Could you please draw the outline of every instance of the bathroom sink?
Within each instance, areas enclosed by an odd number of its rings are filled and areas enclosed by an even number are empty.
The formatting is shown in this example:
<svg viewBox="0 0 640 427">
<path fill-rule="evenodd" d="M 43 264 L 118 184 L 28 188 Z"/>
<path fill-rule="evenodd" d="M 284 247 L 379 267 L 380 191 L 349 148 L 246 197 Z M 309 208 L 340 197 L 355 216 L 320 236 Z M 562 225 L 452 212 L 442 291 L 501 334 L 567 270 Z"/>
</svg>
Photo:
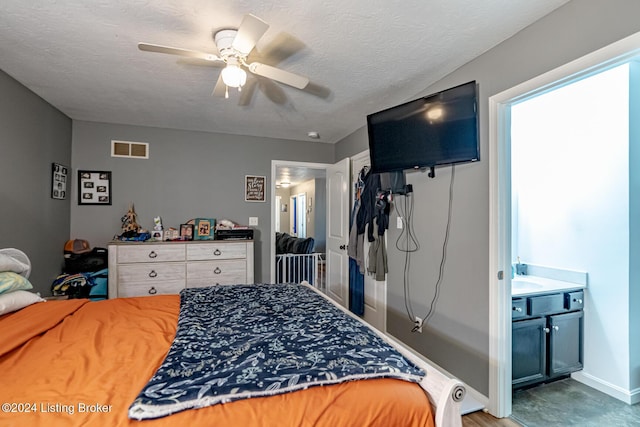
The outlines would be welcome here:
<svg viewBox="0 0 640 427">
<path fill-rule="evenodd" d="M 545 287 L 541 284 L 533 281 L 517 278 L 519 279 L 513 279 L 511 282 L 513 290 L 514 289 L 526 289 L 533 290 L 542 289 Z"/>
<path fill-rule="evenodd" d="M 515 296 L 541 294 L 550 292 L 554 292 L 572 289 L 581 289 L 587 287 L 576 283 L 562 281 L 531 275 L 516 275 L 511 281 L 511 287 L 512 295 Z"/>
</svg>

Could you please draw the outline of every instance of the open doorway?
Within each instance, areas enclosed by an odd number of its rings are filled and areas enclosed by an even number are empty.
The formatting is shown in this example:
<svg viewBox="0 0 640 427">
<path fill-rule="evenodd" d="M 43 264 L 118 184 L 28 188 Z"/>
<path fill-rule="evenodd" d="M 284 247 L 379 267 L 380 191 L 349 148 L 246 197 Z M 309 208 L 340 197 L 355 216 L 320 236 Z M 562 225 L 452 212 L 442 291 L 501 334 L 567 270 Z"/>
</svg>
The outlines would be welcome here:
<svg viewBox="0 0 640 427">
<path fill-rule="evenodd" d="M 491 207 L 490 292 L 491 334 L 490 359 L 496 362 L 490 364 L 489 410 L 494 416 L 505 417 L 512 413 L 511 387 L 512 375 L 512 338 L 511 334 L 512 316 L 511 268 L 513 261 L 513 233 L 511 149 L 511 107 L 521 102 L 631 60 L 640 53 L 640 35 L 636 34 L 566 65 L 490 98 L 490 173 Z M 630 375 L 640 364 L 637 351 L 627 345 L 629 357 L 625 371 L 626 375 L 620 386 L 613 387 L 605 381 L 599 381 L 594 373 L 586 372 L 580 375 L 580 380 L 585 383 L 628 403 L 638 402 L 638 383 Z M 636 298 L 630 292 L 626 292 L 629 298 Z M 634 305 L 622 303 L 628 308 Z M 589 317 L 585 321 L 588 328 Z M 604 102 L 601 108 L 607 108 Z M 629 317 L 635 316 L 629 312 Z M 630 279 L 632 273 L 628 271 Z"/>
<path fill-rule="evenodd" d="M 271 241 L 271 282 L 298 282 L 305 280 L 322 290 L 326 285 L 325 263 L 326 241 L 326 170 L 329 165 L 325 164 L 273 160 L 272 165 L 272 176 L 273 194 L 272 207 L 273 211 Z"/>
</svg>

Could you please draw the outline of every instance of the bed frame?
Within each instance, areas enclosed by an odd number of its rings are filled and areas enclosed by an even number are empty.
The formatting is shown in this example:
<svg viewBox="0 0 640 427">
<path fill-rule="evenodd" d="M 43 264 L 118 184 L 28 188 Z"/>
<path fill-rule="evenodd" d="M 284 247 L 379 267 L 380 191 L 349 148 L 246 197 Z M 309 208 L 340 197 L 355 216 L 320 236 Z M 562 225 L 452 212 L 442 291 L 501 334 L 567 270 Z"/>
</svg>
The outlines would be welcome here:
<svg viewBox="0 0 640 427">
<path fill-rule="evenodd" d="M 462 427 L 461 408 L 461 404 L 466 394 L 466 389 L 464 384 L 460 381 L 445 374 L 439 369 L 428 361 L 422 356 L 417 354 L 412 350 L 397 340 L 369 325 L 368 326 L 384 339 L 395 347 L 406 357 L 422 368 L 426 373 L 425 377 L 420 385 L 426 392 L 435 414 L 435 423 L 436 427 Z M 301 283 L 311 288 L 344 312 L 357 320 L 364 322 L 361 318 L 357 316 L 305 281 Z"/>
</svg>

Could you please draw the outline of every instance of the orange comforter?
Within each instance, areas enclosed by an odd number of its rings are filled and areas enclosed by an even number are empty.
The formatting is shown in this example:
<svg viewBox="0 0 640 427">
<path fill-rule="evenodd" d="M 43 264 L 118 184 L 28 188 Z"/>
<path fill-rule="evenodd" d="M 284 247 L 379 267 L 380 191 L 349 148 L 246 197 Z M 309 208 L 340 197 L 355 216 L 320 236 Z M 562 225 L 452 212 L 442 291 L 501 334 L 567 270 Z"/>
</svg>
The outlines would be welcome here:
<svg viewBox="0 0 640 427">
<path fill-rule="evenodd" d="M 433 415 L 425 392 L 417 384 L 391 379 L 364 380 L 308 389 L 275 396 L 242 400 L 201 409 L 188 410 L 160 419 L 144 421 L 129 420 L 127 416 L 128 407 L 162 362 L 175 334 L 179 309 L 179 298 L 176 294 L 150 297 L 126 298 L 94 302 L 84 300 L 52 301 L 36 304 L 0 318 L 0 426 L 128 426 L 156 427 L 173 426 L 222 426 L 226 427 L 277 426 L 381 426 L 411 426 L 434 427 Z"/>
</svg>

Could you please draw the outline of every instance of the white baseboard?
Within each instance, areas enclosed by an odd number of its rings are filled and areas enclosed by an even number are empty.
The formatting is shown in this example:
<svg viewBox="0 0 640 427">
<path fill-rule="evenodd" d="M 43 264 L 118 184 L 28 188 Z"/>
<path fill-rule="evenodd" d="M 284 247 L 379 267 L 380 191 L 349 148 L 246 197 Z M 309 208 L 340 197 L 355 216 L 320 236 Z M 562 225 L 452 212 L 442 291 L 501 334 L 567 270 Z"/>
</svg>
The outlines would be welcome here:
<svg viewBox="0 0 640 427">
<path fill-rule="evenodd" d="M 460 407 L 461 415 L 465 415 L 474 412 L 478 411 L 483 410 L 487 407 L 488 403 L 488 398 L 466 384 L 465 383 L 465 387 L 467 392 L 462 402 Z"/>
<path fill-rule="evenodd" d="M 627 390 L 615 385 L 609 383 L 582 371 L 572 373 L 571 377 L 577 381 L 617 399 L 627 404 L 632 405 L 640 402 L 640 387 L 633 390 Z"/>
</svg>

